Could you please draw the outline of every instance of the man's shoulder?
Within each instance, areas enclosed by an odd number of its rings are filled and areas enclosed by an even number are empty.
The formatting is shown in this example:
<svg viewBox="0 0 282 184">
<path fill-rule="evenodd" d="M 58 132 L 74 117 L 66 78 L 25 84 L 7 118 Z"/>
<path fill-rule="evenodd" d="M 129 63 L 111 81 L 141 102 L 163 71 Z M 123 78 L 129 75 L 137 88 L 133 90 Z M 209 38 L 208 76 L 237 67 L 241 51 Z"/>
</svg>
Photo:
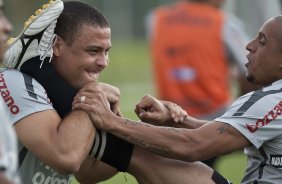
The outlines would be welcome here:
<svg viewBox="0 0 282 184">
<path fill-rule="evenodd" d="M 21 83 L 23 76 L 24 75 L 20 72 L 14 69 L 4 68 L 6 67 L 0 67 L 0 82 L 3 83 L 9 83 L 16 84 Z"/>
<path fill-rule="evenodd" d="M 35 79 L 28 75 L 24 73 L 14 69 L 4 68 L 5 67 L 0 67 L 0 91 L 6 90 L 7 88 L 10 92 L 12 91 L 16 92 L 20 92 L 23 90 L 25 90 L 30 87 L 40 89 L 41 91 L 45 91 L 41 84 L 35 80 Z"/>
<path fill-rule="evenodd" d="M 11 78 L 16 79 L 23 76 L 23 75 L 24 74 L 19 71 L 14 69 L 2 67 L 1 65 L 0 70 L 0 74 L 1 76 L 5 76 Z"/>
</svg>

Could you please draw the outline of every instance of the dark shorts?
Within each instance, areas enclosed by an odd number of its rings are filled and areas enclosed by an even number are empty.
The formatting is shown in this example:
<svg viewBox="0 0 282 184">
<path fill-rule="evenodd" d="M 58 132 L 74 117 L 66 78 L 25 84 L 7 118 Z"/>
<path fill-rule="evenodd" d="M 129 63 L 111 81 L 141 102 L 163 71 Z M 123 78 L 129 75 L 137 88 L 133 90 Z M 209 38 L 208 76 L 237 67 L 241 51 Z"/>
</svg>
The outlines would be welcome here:
<svg viewBox="0 0 282 184">
<path fill-rule="evenodd" d="M 97 129 L 95 138 L 93 146 L 91 150 L 90 155 L 103 162 L 106 163 L 111 166 L 116 168 L 119 171 L 123 172 L 127 171 L 130 162 L 134 147 L 133 144 L 127 142 L 109 133 Z"/>
<path fill-rule="evenodd" d="M 226 179 L 216 171 L 214 169 L 214 172 L 212 176 L 212 180 L 217 184 L 232 184 L 232 182 L 231 182 Z"/>
</svg>

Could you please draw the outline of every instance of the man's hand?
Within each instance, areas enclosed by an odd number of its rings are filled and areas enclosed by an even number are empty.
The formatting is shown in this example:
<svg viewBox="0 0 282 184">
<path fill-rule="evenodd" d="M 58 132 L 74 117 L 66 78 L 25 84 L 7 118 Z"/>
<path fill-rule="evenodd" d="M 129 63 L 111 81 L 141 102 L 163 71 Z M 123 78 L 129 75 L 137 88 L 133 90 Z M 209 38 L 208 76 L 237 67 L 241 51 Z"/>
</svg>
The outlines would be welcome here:
<svg viewBox="0 0 282 184">
<path fill-rule="evenodd" d="M 88 92 L 93 93 L 97 92 L 98 91 L 103 91 L 106 96 L 108 102 L 109 102 L 112 112 L 118 116 L 122 117 L 122 114 L 119 108 L 119 106 L 120 92 L 118 88 L 108 84 L 96 82 L 91 82 L 87 84 L 82 87 L 76 96 L 80 98 L 81 96 L 85 96 L 87 99 L 87 96 Z"/>
<path fill-rule="evenodd" d="M 73 103 L 73 109 L 77 109 L 86 111 L 89 115 L 92 121 L 96 128 L 104 129 L 104 123 L 112 122 L 107 119 L 112 117 L 110 116 L 114 116 L 116 115 L 112 112 L 110 104 L 108 98 L 110 97 L 106 95 L 107 91 L 104 90 L 104 88 L 97 87 L 93 88 L 92 86 L 83 88 L 88 90 L 79 91 L 79 92 L 75 97 Z"/>
<path fill-rule="evenodd" d="M 183 121 L 187 114 L 181 107 L 171 102 L 165 101 L 161 101 L 155 98 L 150 95 L 145 95 L 137 105 L 135 111 L 138 117 L 143 121 L 154 125 L 163 126 L 174 126 L 173 123 L 181 121 Z"/>
<path fill-rule="evenodd" d="M 179 123 L 179 122 L 183 122 L 186 117 L 188 117 L 188 116 L 187 112 L 180 107 L 180 106 L 174 103 L 167 101 L 162 101 L 163 104 L 169 109 L 171 118 L 172 118 L 174 122 Z"/>
</svg>

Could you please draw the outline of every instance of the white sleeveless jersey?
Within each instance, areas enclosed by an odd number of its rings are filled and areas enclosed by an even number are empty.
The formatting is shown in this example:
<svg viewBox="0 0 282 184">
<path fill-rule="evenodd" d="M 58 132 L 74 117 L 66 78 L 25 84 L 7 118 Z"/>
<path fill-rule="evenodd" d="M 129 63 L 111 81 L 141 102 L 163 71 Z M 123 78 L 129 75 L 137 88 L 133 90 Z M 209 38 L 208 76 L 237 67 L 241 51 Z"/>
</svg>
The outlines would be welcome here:
<svg viewBox="0 0 282 184">
<path fill-rule="evenodd" d="M 8 121 L 14 124 L 21 119 L 33 113 L 51 109 L 54 109 L 47 96 L 46 92 L 42 86 L 34 79 L 27 75 L 19 72 L 15 70 L 8 70 L 0 71 L 0 84 L 1 100 L 3 100 L 5 109 L 8 113 Z M 29 151 L 26 152 L 23 145 L 19 142 L 19 149 L 20 171 L 22 183 L 27 184 L 66 184 L 70 184 L 72 176 L 60 174 L 52 169 L 36 157 Z"/>
<path fill-rule="evenodd" d="M 275 82 L 271 85 L 257 91 L 249 93 L 237 99 L 223 116 L 215 119 L 217 121 L 229 124 L 238 130 L 250 141 L 252 145 L 245 148 L 244 152 L 248 158 L 248 163 L 242 183 L 243 184 L 265 183 L 274 184 L 282 184 L 282 80 L 280 80 Z"/>
</svg>

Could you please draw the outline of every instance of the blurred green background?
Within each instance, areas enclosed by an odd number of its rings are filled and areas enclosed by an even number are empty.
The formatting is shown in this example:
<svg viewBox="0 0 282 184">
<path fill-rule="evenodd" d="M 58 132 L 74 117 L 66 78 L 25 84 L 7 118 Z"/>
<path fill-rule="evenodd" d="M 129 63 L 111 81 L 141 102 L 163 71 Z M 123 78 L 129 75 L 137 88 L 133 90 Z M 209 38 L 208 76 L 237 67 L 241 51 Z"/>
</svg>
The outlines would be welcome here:
<svg viewBox="0 0 282 184">
<path fill-rule="evenodd" d="M 119 87 L 122 94 L 120 101 L 121 109 L 124 116 L 133 119 L 138 119 L 133 111 L 136 103 L 147 93 L 155 95 L 151 70 L 148 46 L 146 39 L 146 30 L 144 24 L 145 17 L 151 9 L 159 5 L 175 1 L 176 0 L 150 0 L 146 1 L 142 0 L 85 0 L 85 1 L 98 7 L 107 16 L 112 28 L 112 48 L 110 52 L 110 63 L 108 67 L 101 76 L 100 81 Z M 273 0 L 269 1 L 261 0 L 226 0 L 225 10 L 238 15 L 247 26 L 246 29 L 250 36 L 253 37 L 258 29 L 265 20 L 274 15 L 280 14 L 281 0 Z M 46 0 L 4 0 L 6 6 L 5 11 L 14 26 L 14 30 L 12 34 L 14 37 L 19 34 L 23 27 L 23 24 L 32 13 L 48 1 Z M 246 164 L 246 157 L 239 151 L 229 155 L 220 157 L 216 165 L 216 169 L 235 184 L 240 183 Z M 127 174 L 122 173 L 109 180 L 100 184 L 137 184 L 134 178 Z"/>
</svg>

